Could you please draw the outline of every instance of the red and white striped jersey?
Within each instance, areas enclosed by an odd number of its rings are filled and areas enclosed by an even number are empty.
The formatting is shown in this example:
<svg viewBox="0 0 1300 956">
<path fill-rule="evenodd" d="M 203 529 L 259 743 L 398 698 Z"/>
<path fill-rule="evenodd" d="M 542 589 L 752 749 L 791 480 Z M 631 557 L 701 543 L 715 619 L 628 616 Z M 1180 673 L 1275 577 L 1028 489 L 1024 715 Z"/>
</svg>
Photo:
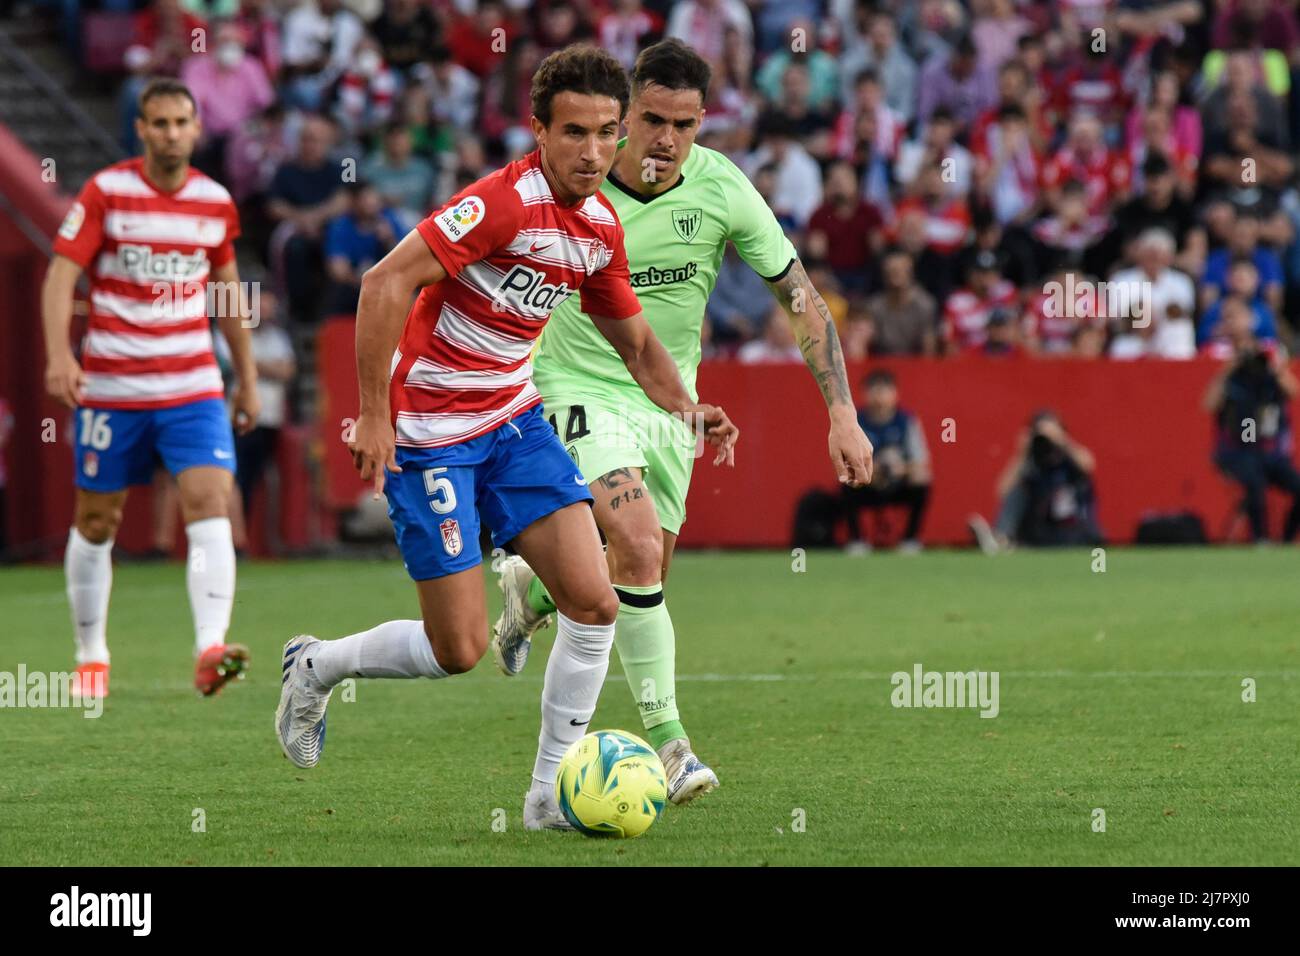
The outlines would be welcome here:
<svg viewBox="0 0 1300 956">
<path fill-rule="evenodd" d="M 570 207 L 558 204 L 540 167 L 538 150 L 467 187 L 416 227 L 447 273 L 447 279 L 423 289 L 409 313 L 392 366 L 390 396 L 397 445 L 435 447 L 465 442 L 493 429 L 542 401 L 531 379 L 530 352 L 553 310 L 579 289 L 584 313 L 621 320 L 642 311 L 630 284 L 623 229 L 610 203 L 598 193 Z"/>
<path fill-rule="evenodd" d="M 185 182 L 174 192 L 163 192 L 147 179 L 139 156 L 104 168 L 86 183 L 59 230 L 52 250 L 86 269 L 90 279 L 89 323 L 80 361 L 85 372 L 84 403 L 89 408 L 156 409 L 223 396 L 222 378 L 214 355 L 207 303 L 209 272 L 234 258 L 233 241 L 239 234 L 238 213 L 229 193 L 218 183 L 192 167 Z"/>
</svg>

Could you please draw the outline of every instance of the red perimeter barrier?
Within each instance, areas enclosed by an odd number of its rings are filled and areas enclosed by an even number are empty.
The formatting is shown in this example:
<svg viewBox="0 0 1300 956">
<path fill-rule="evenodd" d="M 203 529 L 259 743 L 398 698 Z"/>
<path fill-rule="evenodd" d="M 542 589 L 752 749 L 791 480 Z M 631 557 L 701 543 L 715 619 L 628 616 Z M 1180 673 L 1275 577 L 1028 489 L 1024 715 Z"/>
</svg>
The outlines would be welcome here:
<svg viewBox="0 0 1300 956">
<path fill-rule="evenodd" d="M 1218 363 L 1209 360 L 1128 362 L 969 357 L 952 360 L 897 359 L 855 364 L 848 370 L 854 386 L 870 367 L 887 367 L 897 375 L 902 405 L 920 418 L 930 448 L 934 472 L 933 493 L 923 536 L 928 543 L 969 543 L 966 516 L 977 511 L 992 520 L 997 510 L 995 479 L 1015 449 L 1018 433 L 1035 410 L 1049 406 L 1059 413 L 1070 432 L 1098 458 L 1096 481 L 1101 525 L 1109 540 L 1130 541 L 1144 512 L 1190 510 L 1201 515 L 1212 538 L 1221 536 L 1240 493 L 1211 464 L 1212 424 L 1199 402 Z M 700 400 L 722 405 L 742 431 L 735 470 L 711 465 L 711 456 L 697 461 L 680 544 L 684 547 L 787 547 L 796 502 L 809 488 L 837 488 L 826 445 L 827 419 L 821 397 L 806 369 L 796 364 L 756 365 L 716 362 L 703 364 L 699 377 Z M 323 327 L 318 351 L 326 401 L 320 427 L 326 456 L 328 500 L 333 507 L 350 508 L 364 490 L 340 437 L 345 419 L 357 413 L 352 319 L 339 317 Z M 942 441 L 947 418 L 954 441 Z"/>
</svg>

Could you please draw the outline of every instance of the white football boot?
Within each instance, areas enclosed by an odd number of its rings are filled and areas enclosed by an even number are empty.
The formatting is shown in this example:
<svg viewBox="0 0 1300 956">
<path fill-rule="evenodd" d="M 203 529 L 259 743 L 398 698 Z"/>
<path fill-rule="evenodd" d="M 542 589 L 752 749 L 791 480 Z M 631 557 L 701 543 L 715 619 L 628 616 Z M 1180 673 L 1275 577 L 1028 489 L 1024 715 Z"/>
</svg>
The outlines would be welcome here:
<svg viewBox="0 0 1300 956">
<path fill-rule="evenodd" d="M 720 782 L 713 770 L 701 762 L 691 750 L 689 740 L 684 737 L 667 742 L 657 751 L 664 766 L 668 785 L 668 798 L 674 805 L 682 805 L 718 787 Z"/>
<path fill-rule="evenodd" d="M 503 594 L 503 607 L 501 615 L 494 624 L 491 645 L 493 655 L 499 669 L 507 676 L 515 676 L 522 671 L 528 658 L 533 634 L 551 623 L 551 617 L 535 612 L 528 601 L 528 588 L 535 575 L 521 556 L 511 555 L 502 562 L 498 582 Z"/>
<path fill-rule="evenodd" d="M 322 642 L 309 635 L 297 635 L 285 644 L 283 660 L 282 693 L 275 717 L 276 732 L 282 750 L 287 758 L 298 767 L 306 769 L 316 765 L 323 750 L 326 730 L 326 710 L 332 690 L 318 690 L 309 679 L 310 656 Z"/>
<path fill-rule="evenodd" d="M 551 787 L 533 786 L 526 796 L 523 813 L 525 830 L 534 831 L 547 829 L 560 830 L 573 830 L 574 828 L 566 818 L 560 808 Z"/>
</svg>

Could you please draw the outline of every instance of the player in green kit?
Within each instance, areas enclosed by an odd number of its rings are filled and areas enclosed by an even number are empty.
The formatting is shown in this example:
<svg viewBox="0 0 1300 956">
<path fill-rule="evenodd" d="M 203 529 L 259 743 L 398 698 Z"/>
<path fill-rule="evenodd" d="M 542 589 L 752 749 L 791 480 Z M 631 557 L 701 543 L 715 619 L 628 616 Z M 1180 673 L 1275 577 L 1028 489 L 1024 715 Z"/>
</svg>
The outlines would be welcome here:
<svg viewBox="0 0 1300 956">
<path fill-rule="evenodd" d="M 701 326 L 727 242 L 763 277 L 790 317 L 800 348 L 829 408 L 829 452 L 839 480 L 854 487 L 871 481 L 872 447 L 857 423 L 834 322 L 770 209 L 743 173 L 724 154 L 693 144 L 703 118 L 710 73 L 708 63 L 679 40 L 666 40 L 644 49 L 634 66 L 626 137 L 601 190 L 613 205 L 624 227 L 633 288 L 655 333 L 673 357 L 692 397 L 701 355 Z M 596 521 L 607 542 L 607 561 L 620 605 L 614 641 L 649 738 L 664 762 L 672 802 L 683 803 L 718 786 L 717 775 L 694 755 L 679 716 L 675 690 L 675 636 L 662 588 L 682 524 L 693 462 L 703 448 L 693 428 L 650 403 L 573 297 L 553 312 L 536 351 L 534 380 L 543 396 L 545 414 L 592 488 Z M 548 622 L 555 605 L 522 559 L 511 556 L 500 567 L 505 609 L 494 627 L 492 650 L 502 672 L 516 675 L 525 665 L 533 633 Z"/>
</svg>

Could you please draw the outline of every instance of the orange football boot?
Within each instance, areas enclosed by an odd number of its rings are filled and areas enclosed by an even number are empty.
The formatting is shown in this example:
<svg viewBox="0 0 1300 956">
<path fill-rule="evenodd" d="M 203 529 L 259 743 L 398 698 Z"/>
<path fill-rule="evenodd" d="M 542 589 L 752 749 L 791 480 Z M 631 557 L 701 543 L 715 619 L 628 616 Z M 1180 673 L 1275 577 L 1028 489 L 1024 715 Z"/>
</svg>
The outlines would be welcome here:
<svg viewBox="0 0 1300 956">
<path fill-rule="evenodd" d="M 72 687 L 72 693 L 77 694 L 84 699 L 89 698 L 106 698 L 108 693 L 109 664 L 101 662 L 89 662 L 76 666 Z"/>
<path fill-rule="evenodd" d="M 243 679 L 250 660 L 250 652 L 246 646 L 239 644 L 219 644 L 210 647 L 199 656 L 195 666 L 195 687 L 204 697 L 216 695 L 230 680 Z"/>
</svg>

